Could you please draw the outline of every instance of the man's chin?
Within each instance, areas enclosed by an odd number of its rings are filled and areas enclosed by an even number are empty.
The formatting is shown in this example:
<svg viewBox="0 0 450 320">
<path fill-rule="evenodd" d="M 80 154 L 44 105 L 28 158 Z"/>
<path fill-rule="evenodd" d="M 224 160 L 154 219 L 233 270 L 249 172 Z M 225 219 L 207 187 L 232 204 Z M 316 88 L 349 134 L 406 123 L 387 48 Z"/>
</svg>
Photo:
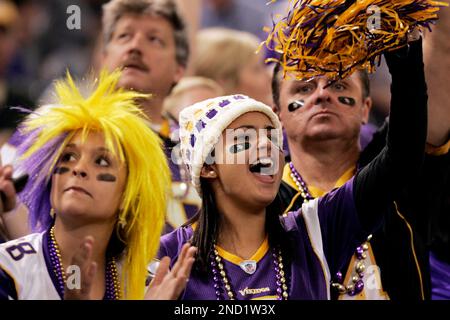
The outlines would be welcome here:
<svg viewBox="0 0 450 320">
<path fill-rule="evenodd" d="M 142 83 L 143 82 L 139 83 L 134 79 L 132 80 L 126 78 L 128 77 L 122 77 L 117 85 L 121 88 L 147 94 L 150 93 L 149 90 L 142 87 Z"/>
<path fill-rule="evenodd" d="M 317 130 L 312 130 L 314 131 L 307 135 L 309 139 L 310 140 L 323 141 L 337 139 L 341 138 L 343 135 L 343 133 L 338 131 L 339 130 L 334 130 L 331 128 L 317 128 Z"/>
</svg>

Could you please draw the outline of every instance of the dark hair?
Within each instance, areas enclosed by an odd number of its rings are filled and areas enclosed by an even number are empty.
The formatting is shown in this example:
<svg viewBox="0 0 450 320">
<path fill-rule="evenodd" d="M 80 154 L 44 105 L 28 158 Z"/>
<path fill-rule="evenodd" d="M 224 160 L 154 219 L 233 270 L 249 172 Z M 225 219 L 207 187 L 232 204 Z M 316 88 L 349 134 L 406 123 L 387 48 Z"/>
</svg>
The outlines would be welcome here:
<svg viewBox="0 0 450 320">
<path fill-rule="evenodd" d="M 206 182 L 204 178 L 200 178 L 202 197 L 202 205 L 197 214 L 188 221 L 185 225 L 192 225 L 195 221 L 197 224 L 192 239 L 192 245 L 197 246 L 197 253 L 195 265 L 195 269 L 200 272 L 206 273 L 208 269 L 209 256 L 213 249 L 213 241 L 218 238 L 219 214 L 215 202 L 214 194 L 208 182 Z"/>
<path fill-rule="evenodd" d="M 273 101 L 274 103 L 275 109 L 279 111 L 280 109 L 280 85 L 281 79 L 279 78 L 280 76 L 281 65 L 278 62 L 273 69 L 273 74 L 271 84 Z"/>
<path fill-rule="evenodd" d="M 273 71 L 272 82 L 271 80 L 272 93 L 275 109 L 279 111 L 280 109 L 280 97 L 281 69 L 281 65 L 277 62 Z M 362 86 L 362 90 L 363 98 L 366 98 L 370 96 L 370 82 L 368 74 L 366 70 L 357 70 Z"/>
<path fill-rule="evenodd" d="M 360 70 L 356 71 L 358 72 L 362 86 L 363 94 L 363 98 L 368 98 L 370 95 L 370 82 L 368 72 L 365 70 Z"/>
<path fill-rule="evenodd" d="M 218 236 L 220 220 L 220 214 L 217 210 L 214 193 L 210 185 L 206 180 L 201 178 L 202 206 L 196 215 L 183 225 L 191 225 L 196 222 L 197 224 L 191 241 L 192 245 L 197 246 L 197 255 L 194 270 L 200 273 L 206 274 L 209 269 L 209 257 L 214 248 L 214 242 Z M 281 200 L 278 195 L 266 209 L 266 231 L 268 235 L 269 243 L 271 247 L 279 246 L 283 252 L 283 258 L 286 262 L 290 262 L 290 254 L 292 251 L 292 247 L 288 237 L 280 220 L 280 215 L 285 211 Z"/>
</svg>

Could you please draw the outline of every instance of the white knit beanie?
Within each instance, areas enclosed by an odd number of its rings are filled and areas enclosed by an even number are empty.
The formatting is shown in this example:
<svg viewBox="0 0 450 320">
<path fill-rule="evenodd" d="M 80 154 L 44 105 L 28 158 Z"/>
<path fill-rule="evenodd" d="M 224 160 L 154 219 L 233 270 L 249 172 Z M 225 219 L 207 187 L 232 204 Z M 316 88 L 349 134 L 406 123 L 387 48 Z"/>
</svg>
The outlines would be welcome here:
<svg viewBox="0 0 450 320">
<path fill-rule="evenodd" d="M 277 137 L 278 145 L 283 146 L 281 124 L 277 116 L 270 107 L 261 102 L 255 100 L 241 94 L 226 96 L 210 99 L 197 103 L 182 110 L 179 116 L 180 132 L 180 146 L 182 158 L 190 173 L 192 183 L 200 195 L 200 176 L 201 170 L 209 154 L 218 142 L 223 132 L 235 119 L 244 114 L 250 112 L 260 112 L 268 116 L 277 132 Z"/>
</svg>

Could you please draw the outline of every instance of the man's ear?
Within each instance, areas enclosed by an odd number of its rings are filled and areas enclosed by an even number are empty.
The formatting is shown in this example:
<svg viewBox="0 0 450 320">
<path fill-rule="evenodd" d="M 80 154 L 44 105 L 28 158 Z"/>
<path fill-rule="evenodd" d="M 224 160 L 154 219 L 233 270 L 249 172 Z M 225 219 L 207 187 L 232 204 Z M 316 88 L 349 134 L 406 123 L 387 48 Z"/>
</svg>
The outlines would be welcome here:
<svg viewBox="0 0 450 320">
<path fill-rule="evenodd" d="M 107 44 L 103 44 L 100 46 L 103 46 L 99 49 L 100 53 L 98 55 L 99 60 L 101 67 L 103 67 L 107 66 L 107 60 L 109 56 L 109 52 L 107 50 Z"/>
<path fill-rule="evenodd" d="M 271 107 L 272 111 L 278 116 L 279 119 L 280 116 L 280 110 L 278 106 L 274 103 L 273 103 Z"/>
<path fill-rule="evenodd" d="M 174 84 L 177 84 L 185 74 L 186 72 L 186 67 L 177 63 L 177 66 L 175 72 L 173 82 L 174 80 Z"/>
<path fill-rule="evenodd" d="M 368 97 L 364 99 L 362 109 L 362 124 L 367 124 L 369 120 L 370 111 L 372 107 L 373 103 L 371 97 Z"/>
<path fill-rule="evenodd" d="M 200 174 L 201 177 L 207 179 L 213 179 L 217 178 L 217 174 L 216 169 L 214 165 L 206 165 L 202 167 Z"/>
</svg>

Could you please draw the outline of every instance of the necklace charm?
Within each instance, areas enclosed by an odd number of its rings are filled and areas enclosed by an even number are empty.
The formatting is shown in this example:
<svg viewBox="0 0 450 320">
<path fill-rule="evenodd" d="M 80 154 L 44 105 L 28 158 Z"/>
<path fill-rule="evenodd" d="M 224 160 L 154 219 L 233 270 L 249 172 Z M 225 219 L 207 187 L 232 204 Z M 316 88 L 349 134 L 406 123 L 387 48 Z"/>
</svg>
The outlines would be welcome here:
<svg viewBox="0 0 450 320">
<path fill-rule="evenodd" d="M 255 273 L 257 266 L 257 262 L 253 260 L 244 260 L 239 264 L 242 270 L 248 274 L 251 275 Z"/>
<path fill-rule="evenodd" d="M 223 262 L 214 244 L 213 251 L 210 255 L 210 265 L 213 276 L 213 280 L 216 297 L 217 300 L 223 300 L 223 293 L 225 293 L 225 297 L 231 300 L 235 300 L 236 296 L 233 291 L 231 283 L 226 271 Z M 273 265 L 275 276 L 277 300 L 287 300 L 289 295 L 288 292 L 288 286 L 286 276 L 284 270 L 283 259 L 279 248 L 274 248 L 272 251 Z M 245 260 L 240 265 L 243 270 L 248 273 L 243 267 L 242 264 L 252 262 L 249 264 L 250 268 L 254 261 L 254 267 L 253 274 L 256 270 L 256 261 L 250 260 Z"/>
</svg>

